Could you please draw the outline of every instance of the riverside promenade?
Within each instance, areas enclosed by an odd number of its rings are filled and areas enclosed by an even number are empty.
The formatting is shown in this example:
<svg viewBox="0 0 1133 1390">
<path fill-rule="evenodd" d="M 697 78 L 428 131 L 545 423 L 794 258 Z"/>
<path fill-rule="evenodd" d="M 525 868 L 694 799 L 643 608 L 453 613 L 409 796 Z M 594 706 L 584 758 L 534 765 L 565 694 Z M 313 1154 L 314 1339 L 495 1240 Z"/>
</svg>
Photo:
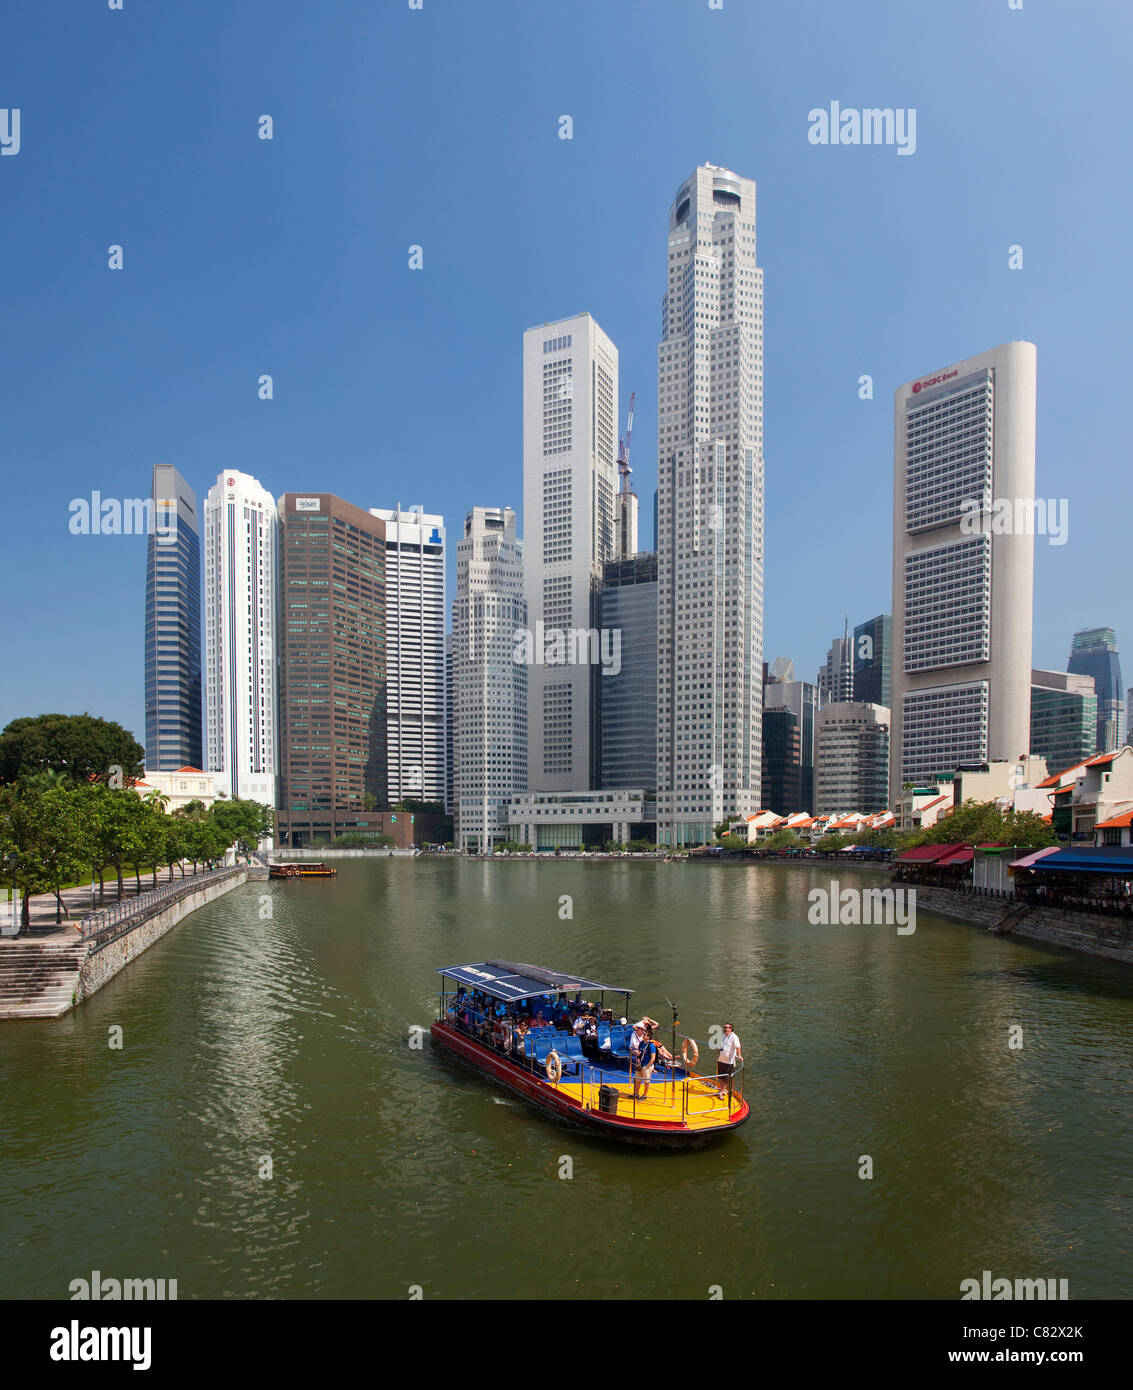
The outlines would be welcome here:
<svg viewBox="0 0 1133 1390">
<path fill-rule="evenodd" d="M 204 871 L 138 891 L 135 882 L 121 900 L 115 896 L 91 909 L 90 886 L 67 890 L 61 896 L 73 918 L 56 923 L 57 904 L 54 894 L 37 895 L 29 901 L 30 934 L 0 936 L 0 1020 L 56 1018 L 98 989 L 193 910 L 253 878 L 267 878 L 267 867 L 257 863 Z M 11 910 L 5 902 L 0 907 L 6 915 Z"/>
</svg>

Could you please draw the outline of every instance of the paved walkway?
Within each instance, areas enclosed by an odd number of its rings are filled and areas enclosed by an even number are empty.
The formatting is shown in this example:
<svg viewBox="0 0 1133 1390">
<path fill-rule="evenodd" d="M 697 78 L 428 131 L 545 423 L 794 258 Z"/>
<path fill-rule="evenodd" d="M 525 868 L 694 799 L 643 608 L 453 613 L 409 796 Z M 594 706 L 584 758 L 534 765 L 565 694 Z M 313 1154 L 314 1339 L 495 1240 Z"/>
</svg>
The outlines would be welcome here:
<svg viewBox="0 0 1133 1390">
<path fill-rule="evenodd" d="M 19 941 L 35 940 L 72 942 L 78 940 L 77 920 L 91 911 L 91 895 L 90 884 L 64 890 L 61 896 L 69 915 L 57 926 L 56 919 L 57 904 L 53 893 L 34 895 L 30 901 L 30 924 L 32 937 L 22 936 Z M 117 880 L 108 877 L 105 881 L 105 897 L 96 901 L 96 908 L 111 906 L 117 901 Z M 133 899 L 137 894 L 134 876 L 124 877 L 124 900 Z M 10 905 L 0 885 L 0 912 L 7 923 Z M 151 874 L 142 874 L 142 893 L 154 887 Z M 0 935 L 0 949 L 17 943 L 17 938 Z M 168 869 L 158 873 L 158 887 L 169 885 Z M 191 869 L 187 869 L 185 881 L 190 883 L 194 876 Z M 178 885 L 182 881 L 178 869 L 173 882 Z"/>
</svg>

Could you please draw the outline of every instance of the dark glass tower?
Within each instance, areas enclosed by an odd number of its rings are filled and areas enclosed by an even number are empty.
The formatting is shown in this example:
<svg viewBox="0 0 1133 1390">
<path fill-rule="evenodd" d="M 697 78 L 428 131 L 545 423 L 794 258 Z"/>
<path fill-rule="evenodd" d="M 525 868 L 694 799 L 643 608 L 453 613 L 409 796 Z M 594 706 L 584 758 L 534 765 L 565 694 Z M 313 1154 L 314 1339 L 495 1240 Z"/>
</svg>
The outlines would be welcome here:
<svg viewBox="0 0 1133 1390">
<path fill-rule="evenodd" d="M 657 554 L 644 552 L 629 558 L 605 562 L 600 600 L 599 626 L 620 635 L 620 671 L 615 675 L 597 674 L 600 739 L 600 774 L 595 786 L 605 789 L 656 789 L 657 772 L 656 729 L 657 687 Z"/>
<path fill-rule="evenodd" d="M 159 464 L 154 467 L 151 494 L 153 518 L 147 549 L 145 628 L 145 767 L 160 772 L 202 765 L 201 600 L 201 562 L 196 495 L 172 465 Z"/>
<path fill-rule="evenodd" d="M 1113 751 L 1122 745 L 1124 737 L 1124 693 L 1115 630 L 1108 628 L 1080 630 L 1074 634 L 1067 670 L 1071 673 L 1094 677 L 1097 702 L 1097 752 Z"/>
<path fill-rule="evenodd" d="M 853 701 L 866 702 L 890 708 L 892 697 L 891 673 L 892 651 L 892 616 L 883 614 L 855 627 L 853 647 Z"/>
</svg>

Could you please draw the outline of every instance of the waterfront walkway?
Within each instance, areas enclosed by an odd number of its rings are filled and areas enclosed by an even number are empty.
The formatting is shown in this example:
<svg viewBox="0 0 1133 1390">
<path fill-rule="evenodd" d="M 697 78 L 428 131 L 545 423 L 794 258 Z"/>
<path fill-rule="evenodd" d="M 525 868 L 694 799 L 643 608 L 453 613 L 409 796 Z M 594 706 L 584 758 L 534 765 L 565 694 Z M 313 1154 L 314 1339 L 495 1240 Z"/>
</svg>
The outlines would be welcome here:
<svg viewBox="0 0 1133 1390">
<path fill-rule="evenodd" d="M 31 896 L 29 910 L 31 938 L 27 935 L 27 927 L 20 938 L 4 935 L 0 936 L 0 949 L 32 939 L 57 943 L 79 941 L 79 920 L 92 912 L 91 886 L 87 884 L 63 891 L 60 895 L 70 916 L 56 924 L 57 903 L 53 892 Z M 105 896 L 95 899 L 93 910 L 97 911 L 117 905 L 117 881 L 107 879 Z M 135 881 L 132 877 L 124 883 L 123 907 L 138 895 Z M 152 876 L 142 875 L 142 895 L 153 890 Z M 8 923 L 9 901 L 4 897 L 0 902 L 0 911 Z M 190 884 L 193 878 L 207 872 L 202 864 L 198 875 L 194 875 L 191 869 L 186 871 L 185 883 Z M 158 888 L 171 886 L 167 872 L 158 876 Z M 182 881 L 178 872 L 172 886 L 180 885 Z"/>
</svg>

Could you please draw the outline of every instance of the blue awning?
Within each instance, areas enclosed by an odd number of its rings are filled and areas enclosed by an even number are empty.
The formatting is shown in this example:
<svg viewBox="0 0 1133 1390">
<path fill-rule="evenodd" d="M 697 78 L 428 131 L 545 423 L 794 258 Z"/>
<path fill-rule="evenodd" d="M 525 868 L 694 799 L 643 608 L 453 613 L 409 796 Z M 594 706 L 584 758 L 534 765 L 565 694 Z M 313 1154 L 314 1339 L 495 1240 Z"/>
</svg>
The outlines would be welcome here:
<svg viewBox="0 0 1133 1390">
<path fill-rule="evenodd" d="M 494 960 L 479 963 L 440 968 L 437 973 L 505 1002 L 512 1002 L 544 994 L 572 993 L 582 990 L 629 994 L 633 991 L 578 976 L 547 970 L 541 967 Z"/>
<path fill-rule="evenodd" d="M 1058 872 L 1091 873 L 1123 877 L 1133 875 L 1133 854 L 1127 849 L 1114 847 L 1108 851 L 1103 847 L 1089 853 L 1079 850 L 1059 849 L 1027 866 L 1034 872 Z"/>
</svg>

